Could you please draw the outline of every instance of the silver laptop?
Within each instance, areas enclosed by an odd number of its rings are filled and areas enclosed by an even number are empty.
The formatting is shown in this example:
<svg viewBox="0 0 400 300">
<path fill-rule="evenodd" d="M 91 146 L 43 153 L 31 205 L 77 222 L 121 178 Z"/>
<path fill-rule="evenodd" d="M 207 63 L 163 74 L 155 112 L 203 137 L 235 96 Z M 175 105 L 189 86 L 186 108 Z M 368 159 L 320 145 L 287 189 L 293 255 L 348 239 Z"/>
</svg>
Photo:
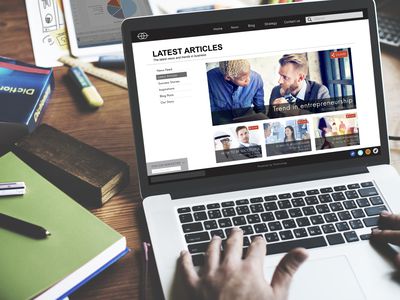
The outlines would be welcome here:
<svg viewBox="0 0 400 300">
<path fill-rule="evenodd" d="M 182 299 L 180 273 L 175 269 L 181 249 L 189 249 L 195 265 L 201 267 L 209 240 L 214 234 L 226 239 L 234 225 L 244 230 L 244 252 L 255 236 L 263 235 L 268 245 L 264 266 L 266 279 L 270 279 L 272 272 L 284 253 L 295 247 L 307 247 L 310 257 L 294 278 L 289 299 L 399 299 L 400 285 L 393 266 L 385 254 L 397 250 L 373 247 L 368 240 L 371 229 L 377 226 L 378 216 L 382 210 L 400 212 L 399 190 L 400 182 L 397 172 L 390 165 L 375 7 L 373 1 L 355 0 L 300 3 L 175 15 L 135 18 L 124 21 L 122 28 L 141 194 L 163 292 L 166 299 Z"/>
</svg>

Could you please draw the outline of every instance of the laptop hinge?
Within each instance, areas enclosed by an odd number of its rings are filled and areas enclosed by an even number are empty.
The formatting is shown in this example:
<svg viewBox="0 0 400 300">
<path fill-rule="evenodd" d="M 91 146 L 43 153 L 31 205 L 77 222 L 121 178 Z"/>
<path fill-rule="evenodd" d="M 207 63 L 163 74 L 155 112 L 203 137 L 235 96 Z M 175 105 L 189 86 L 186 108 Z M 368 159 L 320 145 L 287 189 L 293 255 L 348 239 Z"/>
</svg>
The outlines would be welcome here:
<svg viewBox="0 0 400 300">
<path fill-rule="evenodd" d="M 267 187 L 308 181 L 332 178 L 337 177 L 353 175 L 365 173 L 369 173 L 367 166 L 357 166 L 357 167 L 334 169 L 313 171 L 314 172 L 304 172 L 304 168 L 298 172 L 293 172 L 287 173 L 282 176 L 281 174 L 276 176 L 270 177 L 266 179 L 262 177 L 258 180 L 254 180 L 253 182 L 246 182 L 246 184 L 241 184 L 241 182 L 227 182 L 211 185 L 202 185 L 201 188 L 197 186 L 190 188 L 187 187 L 174 190 L 170 192 L 172 200 L 176 199 L 213 194 L 238 191 L 247 189 Z"/>
</svg>

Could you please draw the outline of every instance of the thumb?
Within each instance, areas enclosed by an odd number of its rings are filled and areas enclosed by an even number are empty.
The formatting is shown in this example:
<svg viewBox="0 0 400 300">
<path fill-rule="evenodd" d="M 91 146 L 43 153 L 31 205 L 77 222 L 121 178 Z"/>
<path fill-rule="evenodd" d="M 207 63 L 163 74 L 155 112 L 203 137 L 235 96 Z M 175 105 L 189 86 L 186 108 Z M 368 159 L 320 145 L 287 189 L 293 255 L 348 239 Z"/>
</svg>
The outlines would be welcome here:
<svg viewBox="0 0 400 300">
<path fill-rule="evenodd" d="M 295 273 L 300 266 L 308 257 L 307 253 L 304 248 L 297 248 L 292 250 L 282 258 L 274 272 L 271 283 L 271 285 L 276 295 L 280 295 L 279 299 L 287 299 L 289 290 L 290 284 Z"/>
</svg>

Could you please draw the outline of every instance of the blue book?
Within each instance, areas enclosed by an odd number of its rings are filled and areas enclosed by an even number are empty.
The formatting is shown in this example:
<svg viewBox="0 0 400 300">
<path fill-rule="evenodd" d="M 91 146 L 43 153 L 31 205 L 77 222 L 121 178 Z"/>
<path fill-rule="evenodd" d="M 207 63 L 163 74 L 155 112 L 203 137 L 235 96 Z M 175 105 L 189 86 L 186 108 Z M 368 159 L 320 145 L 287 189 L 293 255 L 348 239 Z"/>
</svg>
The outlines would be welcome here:
<svg viewBox="0 0 400 300">
<path fill-rule="evenodd" d="M 23 136 L 33 131 L 40 122 L 47 104 L 54 88 L 54 81 L 53 70 L 50 68 L 44 68 L 3 57 L 0 57 L 0 144 L 11 144 Z"/>
</svg>

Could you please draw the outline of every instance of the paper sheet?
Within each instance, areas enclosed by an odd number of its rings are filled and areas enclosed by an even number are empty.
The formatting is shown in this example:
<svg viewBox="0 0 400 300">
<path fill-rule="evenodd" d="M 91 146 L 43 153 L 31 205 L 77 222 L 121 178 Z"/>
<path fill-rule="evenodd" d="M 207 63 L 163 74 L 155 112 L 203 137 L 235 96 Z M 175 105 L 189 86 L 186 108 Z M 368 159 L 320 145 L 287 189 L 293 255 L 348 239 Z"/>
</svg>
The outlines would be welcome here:
<svg viewBox="0 0 400 300">
<path fill-rule="evenodd" d="M 59 57 L 69 54 L 69 48 L 61 0 L 25 0 L 26 7 L 35 61 L 37 66 L 48 67 L 62 66 L 62 63 L 57 61 Z"/>
</svg>

